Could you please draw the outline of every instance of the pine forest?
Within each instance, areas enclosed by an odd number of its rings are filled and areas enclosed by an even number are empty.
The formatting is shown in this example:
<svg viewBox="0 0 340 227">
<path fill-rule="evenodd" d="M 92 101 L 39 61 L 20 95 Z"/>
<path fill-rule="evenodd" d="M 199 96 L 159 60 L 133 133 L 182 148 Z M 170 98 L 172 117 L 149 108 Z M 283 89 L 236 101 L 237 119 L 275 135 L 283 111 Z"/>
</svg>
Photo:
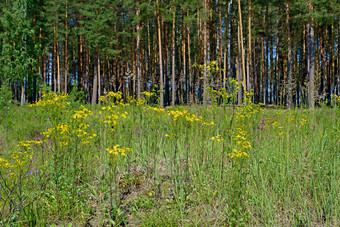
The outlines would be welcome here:
<svg viewBox="0 0 340 227">
<path fill-rule="evenodd" d="M 340 226 L 340 1 L 335 0 L 60 0 L 0 0 L 0 226 Z"/>
</svg>

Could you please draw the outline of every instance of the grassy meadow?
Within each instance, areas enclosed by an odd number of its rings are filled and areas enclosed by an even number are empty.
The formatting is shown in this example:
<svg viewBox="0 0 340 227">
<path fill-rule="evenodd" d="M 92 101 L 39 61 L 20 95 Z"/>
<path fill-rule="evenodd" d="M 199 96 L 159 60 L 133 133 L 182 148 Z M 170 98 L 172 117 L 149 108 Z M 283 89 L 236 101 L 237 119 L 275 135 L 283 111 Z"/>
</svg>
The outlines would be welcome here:
<svg viewBox="0 0 340 227">
<path fill-rule="evenodd" d="M 37 103 L 29 106 L 12 106 L 1 110 L 0 127 L 0 226 L 115 226 L 119 225 L 140 226 L 340 226 L 340 108 L 300 109 L 288 110 L 263 108 L 248 101 L 242 107 L 221 105 L 186 107 L 182 106 L 163 108 L 147 104 L 150 96 L 145 92 L 146 99 L 121 101 L 121 93 L 110 93 L 101 99 L 101 105 L 83 106 L 66 95 L 50 93 Z"/>
</svg>

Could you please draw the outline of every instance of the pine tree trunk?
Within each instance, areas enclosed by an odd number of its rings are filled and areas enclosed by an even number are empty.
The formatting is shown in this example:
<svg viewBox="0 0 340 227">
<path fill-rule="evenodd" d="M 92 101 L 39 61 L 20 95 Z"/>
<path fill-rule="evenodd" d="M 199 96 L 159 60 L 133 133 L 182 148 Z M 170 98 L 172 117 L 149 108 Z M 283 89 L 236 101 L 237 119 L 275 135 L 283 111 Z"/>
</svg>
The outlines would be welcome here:
<svg viewBox="0 0 340 227">
<path fill-rule="evenodd" d="M 302 46 L 303 53 L 302 54 L 302 69 L 301 86 L 301 104 L 302 102 L 303 101 L 305 101 L 306 104 L 306 100 L 303 100 L 304 99 L 305 95 L 303 92 L 306 84 L 307 72 L 307 58 L 306 41 L 306 26 L 304 23 L 303 27 L 303 31 Z"/>
<path fill-rule="evenodd" d="M 21 91 L 21 100 L 20 104 L 22 107 L 25 103 L 25 77 L 22 82 Z"/>
<path fill-rule="evenodd" d="M 94 60 L 94 75 L 93 79 L 92 94 L 91 104 L 93 105 L 97 103 L 98 83 L 98 68 L 99 62 L 98 64 L 99 58 L 99 53 L 98 46 L 95 51 Z"/>
<path fill-rule="evenodd" d="M 247 91 L 250 91 L 251 89 L 251 84 L 250 80 L 251 76 L 251 69 L 252 65 L 251 60 L 251 26 L 251 0 L 248 0 L 248 41 L 247 62 Z"/>
<path fill-rule="evenodd" d="M 332 84 L 333 84 L 335 80 L 334 65 L 334 57 L 333 59 L 334 51 L 334 24 L 333 20 L 332 23 L 330 27 L 330 37 L 329 54 L 329 80 L 327 86 L 328 86 L 327 91 L 327 98 L 326 103 L 327 101 L 329 106 L 331 103 L 331 94 L 335 92 L 332 92 Z"/>
<path fill-rule="evenodd" d="M 52 46 L 52 81 L 53 79 L 52 83 L 53 83 L 52 85 L 54 93 L 58 92 L 57 91 L 57 86 L 56 71 L 57 71 L 56 68 L 56 44 L 54 41 L 52 44 L 53 48 Z"/>
<path fill-rule="evenodd" d="M 57 43 L 57 54 L 56 52 L 57 60 L 57 72 L 58 76 L 57 74 L 58 82 L 58 91 L 60 94 L 61 90 L 61 82 L 60 67 L 60 63 L 59 50 L 58 46 L 59 46 Z"/>
<path fill-rule="evenodd" d="M 164 93 L 163 88 L 163 66 L 162 53 L 162 49 L 161 40 L 162 42 L 161 35 L 161 28 L 160 15 L 159 4 L 159 0 L 157 0 L 157 14 L 158 32 L 158 40 L 159 58 L 159 63 L 160 67 L 159 72 L 160 70 L 160 76 L 159 80 L 160 86 L 159 88 L 160 92 L 160 106 L 163 107 L 164 107 L 164 103 L 163 96 Z"/>
<path fill-rule="evenodd" d="M 340 95 L 340 48 L 338 44 L 337 47 L 337 95 Z M 339 45 L 340 41 L 340 23 L 338 26 L 338 38 L 337 42 Z"/>
<path fill-rule="evenodd" d="M 65 62 L 64 71 L 64 83 L 65 88 L 64 92 L 67 93 L 68 91 L 68 0 L 66 0 L 65 20 L 65 34 L 64 53 Z"/>
<path fill-rule="evenodd" d="M 98 72 L 97 71 L 98 78 L 98 82 L 97 80 L 98 86 L 98 100 L 100 100 L 101 94 L 101 75 L 100 60 L 99 51 L 99 47 L 97 47 L 97 52 L 96 50 L 97 54 L 96 52 L 97 56 L 97 64 L 98 64 L 97 68 Z M 98 103 L 100 103 L 99 101 Z"/>
<path fill-rule="evenodd" d="M 177 7 L 173 6 L 173 11 L 172 28 L 172 66 L 171 87 L 171 105 L 174 106 L 175 104 L 175 22 L 176 12 L 176 8 Z"/>
<path fill-rule="evenodd" d="M 218 70 L 219 76 L 219 81 L 218 88 L 222 88 L 223 86 L 222 69 L 222 51 L 223 53 L 222 44 L 222 12 L 221 3 L 219 2 L 218 10 L 219 20 L 218 38 L 218 64 L 219 72 Z"/>
<path fill-rule="evenodd" d="M 137 23 L 136 31 L 137 33 L 137 66 L 137 96 L 138 100 L 140 98 L 141 88 L 141 77 L 140 60 L 140 36 L 139 32 L 140 28 L 140 25 L 139 20 Z M 138 7 L 136 14 L 137 14 L 138 21 L 139 19 L 140 18 L 138 18 L 140 14 L 140 9 Z M 137 5 L 139 5 L 139 1 L 138 0 Z"/>
<path fill-rule="evenodd" d="M 186 65 L 186 31 L 186 26 L 184 22 L 184 8 L 183 11 L 183 26 L 182 43 L 182 48 L 183 66 L 183 76 L 182 81 L 184 81 L 183 86 L 180 87 L 184 87 L 183 96 L 183 102 L 186 103 L 187 103 L 187 82 Z"/>
<path fill-rule="evenodd" d="M 238 0 L 238 4 L 239 20 L 240 38 L 241 49 L 242 67 L 242 74 L 243 86 L 243 90 L 246 91 L 246 81 L 245 60 L 244 52 L 243 35 L 243 27 L 242 22 L 241 5 L 240 0 Z"/>
<path fill-rule="evenodd" d="M 188 88 L 189 96 L 189 103 L 193 103 L 194 99 L 193 94 L 194 91 L 193 90 L 192 71 L 191 56 L 190 39 L 190 27 L 188 27 L 188 31 L 187 35 L 188 41 L 187 47 L 188 45 L 188 62 L 189 72 L 188 70 L 189 78 L 189 84 Z M 187 15 L 189 18 L 189 10 L 187 10 Z"/>
<path fill-rule="evenodd" d="M 266 101 L 265 96 L 266 91 L 265 82 L 265 61 L 264 44 L 264 38 L 261 38 L 261 76 L 262 84 L 261 82 L 262 88 L 262 94 L 263 102 L 265 105 Z"/>
<path fill-rule="evenodd" d="M 232 75 L 232 68 L 231 63 L 232 57 L 231 53 L 232 47 L 232 13 L 233 0 L 230 0 L 229 4 L 228 2 L 228 48 L 227 46 L 228 52 L 228 66 L 227 72 L 228 70 L 228 76 L 227 74 L 228 79 L 230 79 Z"/>
<path fill-rule="evenodd" d="M 207 91 L 208 85 L 207 70 L 208 58 L 207 47 L 209 44 L 207 41 L 207 25 L 206 16 L 205 18 L 203 32 L 203 37 L 204 41 L 203 42 L 204 60 L 204 69 L 203 75 L 204 73 L 203 84 L 203 105 L 205 109 L 207 106 L 207 102 L 208 96 Z M 204 9 L 207 9 L 207 0 L 204 0 Z"/>
<path fill-rule="evenodd" d="M 266 49 L 265 53 L 266 55 L 264 59 L 265 59 L 265 81 L 264 102 L 266 105 L 267 107 L 268 103 L 268 88 L 269 90 L 268 84 L 269 80 L 268 82 L 269 64 L 268 54 L 269 50 L 269 22 L 268 9 L 269 5 L 267 2 L 266 7 Z"/>
<path fill-rule="evenodd" d="M 240 30 L 241 24 L 239 20 L 238 27 L 238 36 L 237 34 L 238 40 L 238 49 L 237 64 L 237 77 L 239 90 L 238 91 L 238 105 L 241 105 L 242 103 L 242 89 L 240 85 L 241 85 L 241 74 L 242 70 L 241 69 L 242 67 L 240 63 L 241 59 L 241 50 L 242 52 L 241 41 L 242 43 L 241 38 Z"/>
<path fill-rule="evenodd" d="M 79 90 L 83 89 L 84 90 L 83 78 L 84 70 L 84 51 L 83 49 L 84 47 L 82 39 L 83 41 L 82 35 L 78 36 L 78 69 L 77 73 L 78 89 Z"/>
<path fill-rule="evenodd" d="M 312 21 L 311 20 L 308 24 L 308 49 L 308 56 L 309 68 L 308 72 L 309 80 L 308 99 L 308 107 L 313 110 L 315 101 L 314 100 L 314 75 L 315 71 L 314 54 L 314 26 Z M 309 5 L 309 10 L 312 10 L 313 8 L 310 3 Z"/>
<path fill-rule="evenodd" d="M 273 64 L 274 66 L 273 61 L 273 39 L 270 39 L 270 54 L 269 52 L 270 58 L 270 64 L 269 81 L 269 86 L 270 90 L 269 97 L 269 104 L 271 104 L 273 100 Z"/>
<path fill-rule="evenodd" d="M 287 102 L 287 106 L 290 110 L 292 107 L 292 55 L 291 42 L 290 27 L 289 8 L 289 4 L 287 0 L 286 5 L 286 24 L 287 30 L 288 48 L 288 60 L 287 64 L 288 70 L 288 87 Z"/>
</svg>

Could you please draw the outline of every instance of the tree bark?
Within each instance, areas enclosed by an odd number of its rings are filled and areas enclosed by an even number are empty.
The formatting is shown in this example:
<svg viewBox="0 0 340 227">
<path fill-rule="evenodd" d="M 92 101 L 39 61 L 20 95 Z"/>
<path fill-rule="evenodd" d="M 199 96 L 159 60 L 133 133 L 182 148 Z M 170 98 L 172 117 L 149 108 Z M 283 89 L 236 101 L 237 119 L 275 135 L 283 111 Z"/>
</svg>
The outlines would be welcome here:
<svg viewBox="0 0 340 227">
<path fill-rule="evenodd" d="M 183 11 L 183 26 L 182 43 L 182 48 L 183 66 L 183 76 L 182 81 L 184 81 L 183 86 L 180 86 L 184 88 L 183 95 L 183 102 L 186 103 L 187 103 L 187 81 L 186 64 L 186 24 L 184 22 L 184 8 Z"/>
<path fill-rule="evenodd" d="M 208 85 L 208 80 L 207 76 L 208 72 L 207 73 L 208 55 L 207 51 L 208 52 L 207 47 L 209 44 L 207 40 L 207 23 L 206 10 L 204 14 L 205 16 L 204 20 L 203 39 L 204 39 L 203 43 L 204 61 L 204 69 L 203 75 L 204 73 L 203 84 L 203 105 L 205 109 L 207 106 L 208 95 L 207 91 Z M 204 10 L 208 9 L 207 8 L 207 0 L 204 0 Z"/>
<path fill-rule="evenodd" d="M 291 41 L 290 28 L 289 7 L 290 7 L 288 1 L 286 1 L 286 23 L 287 31 L 288 49 L 288 60 L 287 64 L 288 68 L 288 87 L 287 102 L 287 106 L 290 110 L 292 107 L 292 56 Z"/>
<path fill-rule="evenodd" d="M 138 20 L 136 28 L 137 36 L 137 44 L 136 42 L 137 48 L 137 96 L 138 100 L 140 98 L 141 88 L 141 77 L 140 60 L 140 36 L 139 32 L 140 28 L 139 17 L 140 13 L 140 9 L 138 7 L 136 14 L 137 14 L 137 18 Z M 137 8 L 139 5 L 139 1 L 137 1 Z"/>
<path fill-rule="evenodd" d="M 98 67 L 97 65 L 98 74 L 97 72 L 98 78 L 98 82 L 97 80 L 98 86 L 98 100 L 100 100 L 101 94 L 101 74 L 100 74 L 101 72 L 100 63 L 99 48 L 97 48 L 97 61 Z"/>
<path fill-rule="evenodd" d="M 309 32 L 308 37 L 308 56 L 309 68 L 308 72 L 309 80 L 308 99 L 308 107 L 313 110 L 315 101 L 314 100 L 314 75 L 315 71 L 314 54 L 314 30 L 313 19 L 311 19 L 308 23 Z M 313 8 L 309 1 L 309 10 L 313 10 Z"/>
<path fill-rule="evenodd" d="M 173 8 L 174 12 L 173 10 L 172 28 L 172 66 L 171 87 L 171 105 L 174 106 L 175 104 L 175 83 L 176 85 L 175 78 L 175 23 L 176 11 L 176 7 L 174 4 Z"/>
<path fill-rule="evenodd" d="M 219 2 L 218 10 L 219 20 L 218 38 L 218 65 L 219 71 L 218 69 L 219 77 L 218 76 L 219 80 L 218 88 L 222 88 L 223 86 L 222 69 L 222 51 L 223 53 L 222 44 L 222 12 L 221 3 Z"/>
<path fill-rule="evenodd" d="M 241 55 L 242 48 L 241 45 L 241 36 L 240 32 L 241 28 L 241 24 L 239 20 L 238 27 L 238 36 L 237 34 L 238 40 L 238 49 L 237 64 L 237 74 L 238 86 L 239 90 L 238 91 L 238 105 L 241 105 L 242 103 L 242 90 L 240 84 L 241 86 L 241 69 L 242 67 L 240 63 L 242 53 Z"/>
<path fill-rule="evenodd" d="M 246 81 L 245 60 L 244 52 L 243 35 L 243 27 L 242 22 L 241 5 L 240 0 L 238 0 L 238 8 L 239 20 L 240 38 L 241 49 L 242 67 L 242 74 L 243 86 L 243 90 L 246 91 Z"/>
<path fill-rule="evenodd" d="M 337 95 L 340 95 L 340 48 L 338 44 L 337 47 Z M 340 23 L 338 26 L 338 40 L 337 42 L 339 45 L 340 41 Z"/>
<path fill-rule="evenodd" d="M 64 51 L 65 64 L 64 67 L 64 83 L 65 88 L 64 92 L 67 93 L 68 91 L 68 0 L 66 0 L 65 19 L 65 34 Z"/>
<path fill-rule="evenodd" d="M 92 94 L 92 98 L 91 103 L 92 105 L 96 104 L 97 100 L 98 86 L 98 76 L 99 54 L 99 49 L 97 44 L 97 47 L 95 51 L 94 62 L 94 74 L 93 81 Z"/>
<path fill-rule="evenodd" d="M 228 76 L 227 74 L 228 79 L 230 79 L 232 75 L 232 69 L 231 62 L 232 58 L 231 54 L 232 44 L 232 33 L 231 29 L 232 23 L 232 10 L 233 0 L 229 0 L 231 1 L 228 4 L 228 49 L 228 69 Z"/>
<path fill-rule="evenodd" d="M 247 91 L 250 91 L 251 89 L 251 84 L 250 80 L 251 76 L 251 66 L 252 68 L 251 59 L 251 25 L 251 0 L 248 0 L 248 43 L 247 60 Z"/>
<path fill-rule="evenodd" d="M 188 62 L 189 72 L 188 70 L 189 78 L 189 84 L 188 88 L 189 96 L 189 103 L 193 103 L 194 98 L 193 95 L 193 88 L 192 75 L 192 71 L 191 56 L 190 39 L 190 27 L 188 27 L 187 37 L 188 39 L 188 45 L 187 43 L 188 49 Z M 187 15 L 189 18 L 189 10 L 187 10 Z"/>
<path fill-rule="evenodd" d="M 164 107 L 164 103 L 163 96 L 164 92 L 163 91 L 163 63 L 162 56 L 161 33 L 161 28 L 160 15 L 159 4 L 159 0 L 157 0 L 157 14 L 158 32 L 158 40 L 159 58 L 159 63 L 160 67 L 159 72 L 160 70 L 160 76 L 159 80 L 160 84 L 159 91 L 160 89 L 160 106 L 163 107 Z"/>
<path fill-rule="evenodd" d="M 268 88 L 269 90 L 268 84 L 269 80 L 268 76 L 269 70 L 269 61 L 268 57 L 269 49 L 269 18 L 268 14 L 269 6 L 268 2 L 266 5 L 266 30 L 266 49 L 265 53 L 266 55 L 264 59 L 265 61 L 265 82 L 264 98 L 264 102 L 267 107 L 268 103 L 268 92 L 269 94 Z"/>
</svg>

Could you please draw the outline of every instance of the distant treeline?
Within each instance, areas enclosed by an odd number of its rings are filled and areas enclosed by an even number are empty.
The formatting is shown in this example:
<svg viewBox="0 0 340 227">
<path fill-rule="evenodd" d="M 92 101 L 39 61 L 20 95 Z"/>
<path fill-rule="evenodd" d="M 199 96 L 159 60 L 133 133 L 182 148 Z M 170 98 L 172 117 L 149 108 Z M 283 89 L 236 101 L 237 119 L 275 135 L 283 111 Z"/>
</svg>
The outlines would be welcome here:
<svg viewBox="0 0 340 227">
<path fill-rule="evenodd" d="M 110 91 L 121 91 L 125 97 L 134 95 L 138 98 L 143 91 L 158 90 L 160 106 L 191 103 L 201 103 L 206 104 L 209 100 L 208 88 L 229 90 L 228 79 L 232 78 L 242 82 L 240 96 L 252 90 L 254 103 L 260 103 L 293 106 L 307 105 L 312 108 L 315 103 L 330 103 L 333 94 L 340 94 L 340 55 L 339 51 L 340 31 L 340 3 L 336 0 L 287 0 L 283 1 L 275 0 L 155 0 L 1 0 L 0 5 L 0 85 L 7 84 L 12 88 L 14 98 L 22 104 L 36 101 L 41 95 L 43 84 L 47 85 L 55 92 L 83 91 L 86 103 L 98 103 L 99 97 Z M 216 62 L 216 67 L 208 68 L 211 62 Z"/>
</svg>

